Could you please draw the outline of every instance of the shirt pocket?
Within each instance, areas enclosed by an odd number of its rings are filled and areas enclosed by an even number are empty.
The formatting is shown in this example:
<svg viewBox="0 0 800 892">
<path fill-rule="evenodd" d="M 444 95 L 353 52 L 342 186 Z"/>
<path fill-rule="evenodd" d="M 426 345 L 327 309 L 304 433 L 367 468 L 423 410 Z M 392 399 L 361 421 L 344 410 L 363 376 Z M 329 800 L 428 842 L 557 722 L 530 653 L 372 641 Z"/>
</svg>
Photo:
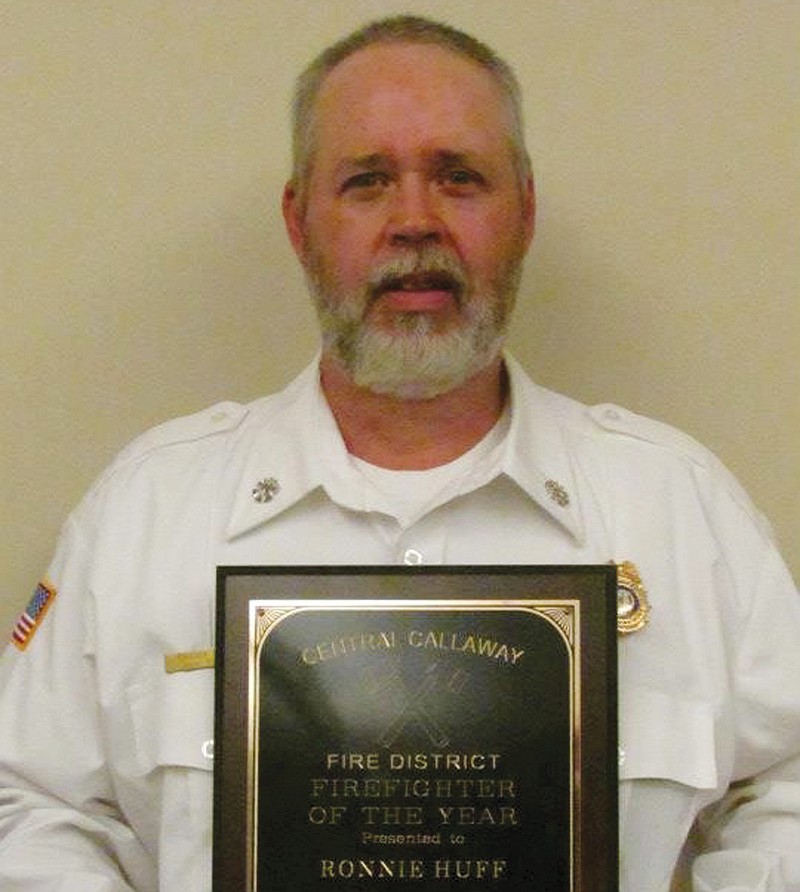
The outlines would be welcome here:
<svg viewBox="0 0 800 892">
<path fill-rule="evenodd" d="M 697 813 L 713 796 L 718 784 L 714 712 L 710 703 L 641 687 L 629 687 L 621 692 L 619 741 L 620 817 L 620 889 L 624 892 L 665 892 L 669 889 L 690 888 L 679 884 L 681 853 Z"/>
<path fill-rule="evenodd" d="M 192 768 L 208 771 L 212 769 L 213 739 L 214 678 L 212 670 L 202 669 L 193 671 L 168 673 L 151 678 L 129 690 L 129 701 L 134 730 L 138 765 L 143 773 L 169 766 Z"/>
<path fill-rule="evenodd" d="M 155 792 L 160 824 L 160 844 L 178 834 L 195 846 L 210 845 L 213 783 L 214 674 L 212 670 L 201 669 L 189 672 L 164 673 L 141 682 L 128 690 L 127 695 L 133 730 L 134 770 Z"/>
<path fill-rule="evenodd" d="M 700 790 L 714 790 L 718 784 L 714 714 L 710 703 L 640 687 L 633 687 L 623 692 L 620 704 L 619 743 L 620 780 L 653 779 L 671 781 Z"/>
</svg>

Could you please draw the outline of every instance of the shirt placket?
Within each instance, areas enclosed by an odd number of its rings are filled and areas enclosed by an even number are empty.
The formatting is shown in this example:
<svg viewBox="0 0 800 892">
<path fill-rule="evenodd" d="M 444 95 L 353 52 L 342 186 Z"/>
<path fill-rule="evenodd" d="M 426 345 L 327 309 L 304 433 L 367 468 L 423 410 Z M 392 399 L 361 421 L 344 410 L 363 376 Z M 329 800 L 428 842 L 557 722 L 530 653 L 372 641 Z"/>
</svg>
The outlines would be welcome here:
<svg viewBox="0 0 800 892">
<path fill-rule="evenodd" d="M 447 525 L 440 520 L 436 521 L 431 520 L 429 515 L 409 526 L 399 531 L 394 550 L 394 563 L 411 566 L 428 565 L 439 565 L 445 563 L 447 530 Z"/>
</svg>

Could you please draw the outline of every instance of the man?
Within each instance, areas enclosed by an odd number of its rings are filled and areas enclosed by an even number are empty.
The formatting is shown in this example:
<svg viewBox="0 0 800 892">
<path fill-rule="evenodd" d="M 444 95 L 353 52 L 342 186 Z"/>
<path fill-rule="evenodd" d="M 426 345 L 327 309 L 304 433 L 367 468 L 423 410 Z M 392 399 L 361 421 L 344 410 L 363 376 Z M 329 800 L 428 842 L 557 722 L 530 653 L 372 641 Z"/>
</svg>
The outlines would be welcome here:
<svg viewBox="0 0 800 892">
<path fill-rule="evenodd" d="M 670 889 L 800 891 L 800 608 L 796 591 L 763 523 L 738 487 L 708 452 L 673 430 L 611 406 L 588 408 L 534 386 L 502 349 L 524 255 L 533 233 L 534 196 L 513 75 L 489 50 L 460 32 L 418 18 L 379 21 L 325 52 L 300 79 L 295 110 L 295 169 L 283 200 L 289 235 L 307 276 L 322 326 L 322 357 L 282 393 L 247 406 L 224 404 L 152 431 L 131 445 L 99 480 L 65 526 L 56 557 L 4 661 L 0 707 L 0 885 L 4 892 L 209 889 L 213 673 L 164 671 L 166 655 L 207 650 L 212 644 L 214 568 L 218 564 L 571 563 L 634 562 L 653 607 L 647 625 L 620 641 L 620 888 L 628 892 L 666 892 Z M 684 845 L 697 819 L 694 854 Z"/>
</svg>

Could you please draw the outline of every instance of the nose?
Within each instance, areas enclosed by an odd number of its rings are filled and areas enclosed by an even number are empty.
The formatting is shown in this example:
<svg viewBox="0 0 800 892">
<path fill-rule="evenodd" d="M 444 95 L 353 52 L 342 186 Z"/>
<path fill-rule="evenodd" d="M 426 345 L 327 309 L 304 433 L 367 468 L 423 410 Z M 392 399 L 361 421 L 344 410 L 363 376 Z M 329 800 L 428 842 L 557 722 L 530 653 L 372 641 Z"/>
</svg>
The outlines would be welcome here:
<svg viewBox="0 0 800 892">
<path fill-rule="evenodd" d="M 410 176 L 400 181 L 394 195 L 387 230 L 389 241 L 395 245 L 414 245 L 438 242 L 443 235 L 443 225 L 438 213 L 435 199 L 423 178 L 415 176 Z"/>
</svg>

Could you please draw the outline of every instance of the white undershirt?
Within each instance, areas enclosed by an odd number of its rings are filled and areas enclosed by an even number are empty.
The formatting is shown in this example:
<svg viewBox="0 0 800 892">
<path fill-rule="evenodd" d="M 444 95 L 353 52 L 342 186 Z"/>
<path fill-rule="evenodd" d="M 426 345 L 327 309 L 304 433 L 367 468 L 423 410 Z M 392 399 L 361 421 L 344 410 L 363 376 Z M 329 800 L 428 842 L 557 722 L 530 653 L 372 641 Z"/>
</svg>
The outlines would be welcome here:
<svg viewBox="0 0 800 892">
<path fill-rule="evenodd" d="M 364 488 L 364 501 L 370 510 L 394 517 L 403 528 L 411 525 L 420 517 L 451 498 L 455 492 L 464 493 L 476 488 L 494 477 L 500 465 L 504 444 L 510 425 L 510 412 L 504 411 L 499 420 L 477 444 L 465 453 L 452 461 L 426 470 L 399 470 L 387 469 L 351 456 L 353 467 L 362 480 Z"/>
</svg>

